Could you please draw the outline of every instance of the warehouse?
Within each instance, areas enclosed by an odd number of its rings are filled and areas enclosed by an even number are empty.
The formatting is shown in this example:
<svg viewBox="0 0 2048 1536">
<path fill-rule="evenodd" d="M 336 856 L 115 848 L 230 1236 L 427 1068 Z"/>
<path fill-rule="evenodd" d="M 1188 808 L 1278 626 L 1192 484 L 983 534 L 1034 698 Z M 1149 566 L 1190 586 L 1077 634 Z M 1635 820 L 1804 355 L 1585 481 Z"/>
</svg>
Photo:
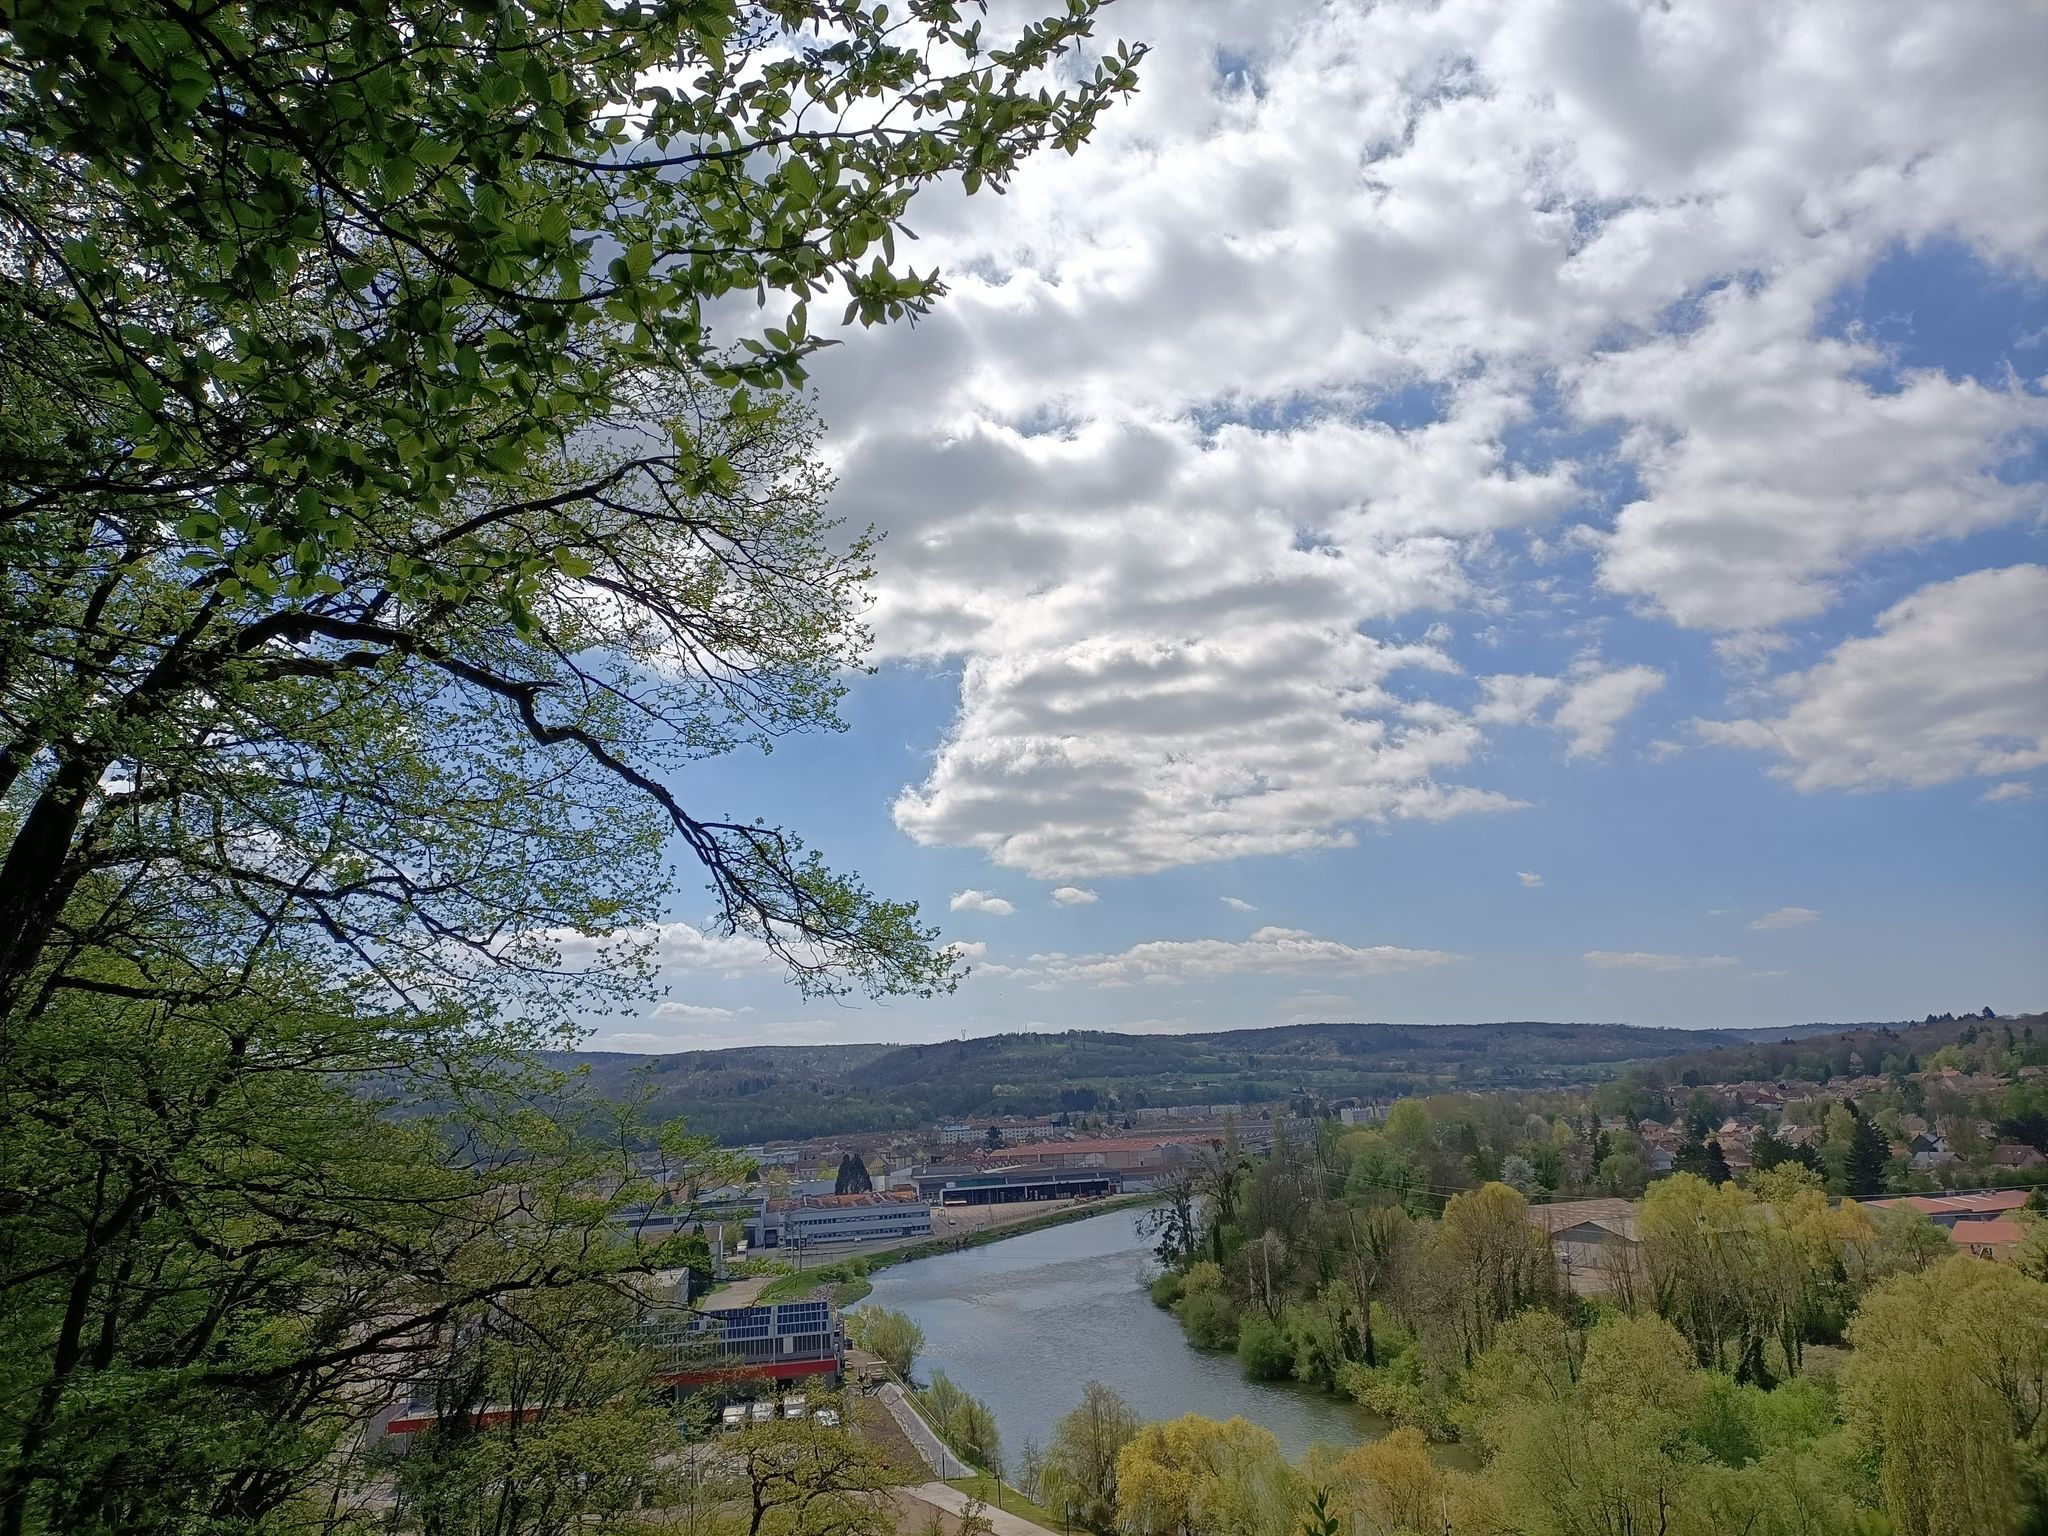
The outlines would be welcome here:
<svg viewBox="0 0 2048 1536">
<path fill-rule="evenodd" d="M 913 1176 L 912 1182 L 921 1198 L 941 1206 L 975 1206 L 1049 1200 L 1091 1199 L 1119 1193 L 1123 1188 L 1123 1174 L 1110 1168 L 1013 1168 L 976 1172 L 937 1170 Z"/>
</svg>

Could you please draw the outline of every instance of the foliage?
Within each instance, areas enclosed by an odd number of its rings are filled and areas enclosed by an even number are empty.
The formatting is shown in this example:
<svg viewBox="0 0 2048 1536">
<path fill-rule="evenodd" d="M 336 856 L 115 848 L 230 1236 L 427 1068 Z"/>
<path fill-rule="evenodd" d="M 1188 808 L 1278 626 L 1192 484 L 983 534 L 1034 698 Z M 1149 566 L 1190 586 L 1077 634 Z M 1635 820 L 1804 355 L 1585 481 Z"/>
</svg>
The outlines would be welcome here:
<svg viewBox="0 0 2048 1536">
<path fill-rule="evenodd" d="M 1286 1331 L 1281 1324 L 1257 1313 L 1242 1317 L 1238 1329 L 1236 1350 L 1246 1376 L 1254 1380 L 1272 1380 L 1288 1377 L 1293 1373 L 1294 1353 Z"/>
<path fill-rule="evenodd" d="M 990 1036 L 893 1047 L 750 1046 L 656 1057 L 656 1108 L 737 1143 L 865 1130 L 913 1130 L 943 1120 L 1013 1113 L 1058 1115 L 1080 1094 L 1095 1094 L 1093 1112 L 1116 1123 L 1147 1107 L 1230 1104 L 1264 1115 L 1303 1093 L 1322 1103 L 1438 1092 L 1445 1083 L 1470 1091 L 1545 1090 L 1560 1082 L 1600 1084 L 1629 1062 L 1697 1051 L 1704 1042 L 1738 1035 L 1609 1025 L 1485 1025 L 1414 1028 L 1369 1024 L 1326 1024 L 1228 1031 L 1188 1036 L 1141 1036 L 1079 1030 Z M 1471 1176 L 1448 1180 L 1435 1152 L 1429 1116 L 1417 1103 L 1410 1110 L 1424 1129 L 1417 1146 L 1394 1145 L 1414 1159 L 1416 1185 L 1405 1198 L 1412 1215 L 1432 1214 L 1441 1204 L 1427 1186 L 1464 1187 Z M 621 1082 L 648 1063 L 645 1057 L 585 1053 L 600 1086 Z M 1531 1155 L 1518 1133 L 1501 1150 Z M 1587 1095 L 1573 1093 L 1574 1113 Z"/>
<path fill-rule="evenodd" d="M 581 1104 L 570 1082 L 501 1063 L 497 1041 L 442 1018 L 380 1015 L 314 977 L 272 978 L 259 999 L 242 983 L 218 1002 L 176 1005 L 66 990 L 0 1035 L 0 1432 L 0 1485 L 7 1529 L 232 1530 L 318 1497 L 363 1420 L 467 1341 L 508 1325 L 560 1346 L 538 1358 L 576 1362 L 584 1321 L 548 1298 L 573 1292 L 595 1318 L 599 1300 L 702 1256 L 701 1238 L 643 1242 L 616 1216 L 654 1197 L 624 1148 L 657 1135 L 625 1109 Z M 670 1127 L 659 1136 L 669 1165 L 704 1188 L 733 1177 L 738 1160 Z M 425 1099 L 460 1105 L 440 1115 L 387 1115 Z M 395 1084 L 381 1099 L 360 1091 L 371 1075 Z"/>
<path fill-rule="evenodd" d="M 834 529 L 801 385 L 810 299 L 830 290 L 865 324 L 916 316 L 940 291 L 895 250 L 911 197 L 942 177 L 999 187 L 1035 148 L 1078 148 L 1143 51 L 1120 47 L 1073 71 L 1099 6 L 1083 0 L 1000 38 L 947 6 L 698 3 L 156 7 L 118 0 L 12 5 L 0 45 L 0 897 L 0 1529 L 228 1530 L 352 1517 L 326 1482 L 364 1417 L 412 1375 L 469 1361 L 484 1384 L 515 1368 L 483 1341 L 510 1319 L 546 1339 L 578 1326 L 546 1304 L 700 1258 L 691 1241 L 641 1246 L 613 1217 L 651 1199 L 626 1150 L 656 1144 L 685 1178 L 738 1172 L 638 1117 L 631 1092 L 587 1110 L 571 1082 L 503 1065 L 570 1035 L 566 1019 L 640 994 L 676 840 L 710 880 L 714 918 L 766 946 L 811 990 L 933 993 L 956 969 L 910 905 L 877 898 L 777 829 L 685 807 L 668 780 L 701 758 L 835 721 L 844 676 L 863 660 L 868 537 Z M 449 1442 L 445 1485 L 531 1512 L 548 1506 L 485 1441 Z M 602 1463 L 608 1407 L 526 1441 L 589 1489 L 629 1488 Z M 810 1529 L 820 1447 L 793 1440 L 775 1521 Z M 757 335 L 714 334 L 707 312 L 751 291 L 769 311 Z M 539 1352 L 550 1371 L 599 1367 L 589 1348 Z"/>
<path fill-rule="evenodd" d="M 877 1356 L 900 1378 L 909 1381 L 917 1357 L 924 1347 L 925 1339 L 919 1326 L 903 1312 L 873 1306 L 865 1306 L 844 1315 L 848 1337 L 854 1345 Z"/>
<path fill-rule="evenodd" d="M 1279 1455 L 1272 1433 L 1237 1417 L 1224 1423 L 1191 1414 L 1168 1423 L 1144 1425 L 1123 1449 L 1117 1459 L 1117 1524 L 1127 1536 L 1279 1536 L 1289 1529 L 1300 1489 L 1294 1473 Z"/>
<path fill-rule="evenodd" d="M 2009 1267 L 1959 1255 L 1923 1271 L 1895 1276 L 1869 1294 L 1848 1331 L 1856 1352 L 1844 1372 L 1845 1395 L 1855 1423 L 1881 1456 L 1885 1510 L 1903 1536 L 1956 1536 L 2012 1530 L 2023 1510 L 2025 1487 L 2038 1485 L 2043 1454 L 2048 1451 L 2048 1286 Z"/>
<path fill-rule="evenodd" d="M 393 1493 L 401 1517 L 427 1531 L 473 1529 L 508 1536 L 569 1536 L 569 1532 L 638 1530 L 643 1510 L 672 1500 L 673 1464 L 682 1447 L 673 1416 L 655 1398 L 647 1362 L 630 1346 L 630 1312 L 609 1295 L 557 1290 L 476 1315 L 432 1375 L 435 1425 L 418 1433 L 398 1465 Z"/>
<path fill-rule="evenodd" d="M 937 1433 L 956 1454 L 974 1466 L 998 1472 L 1001 1466 L 1001 1443 L 993 1415 L 985 1403 L 967 1393 L 942 1372 L 935 1372 L 929 1386 L 916 1394 L 918 1405 Z"/>
<path fill-rule="evenodd" d="M 863 324 L 917 316 L 941 289 L 900 262 L 894 238 L 918 189 L 950 176 L 999 187 L 1035 148 L 1077 149 L 1143 52 L 1121 46 L 1057 93 L 1041 82 L 1093 33 L 1095 0 L 995 40 L 935 5 L 894 20 L 881 5 L 472 6 L 420 0 L 328 12 L 266 3 L 169 16 L 127 0 L 17 7 L 0 47 L 0 320 L 9 398 L 63 398 L 67 410 L 15 414 L 0 445 L 6 710 L 0 714 L 0 1010 L 74 976 L 81 945 L 149 953 L 155 995 L 194 985 L 180 957 L 292 945 L 362 967 L 405 996 L 461 994 L 513 966 L 535 983 L 558 969 L 560 932 L 602 937 L 658 912 L 661 840 L 675 835 L 708 875 L 719 920 L 762 941 L 813 989 L 933 992 L 954 969 L 909 906 L 876 899 L 773 828 L 688 811 L 662 777 L 701 757 L 834 720 L 844 671 L 860 662 L 868 540 L 833 534 L 799 386 L 811 298 L 833 291 Z M 775 309 L 758 335 L 715 335 L 706 311 L 748 291 Z"/>
<path fill-rule="evenodd" d="M 820 1426 L 814 1418 L 751 1423 L 736 1435 L 720 1437 L 717 1465 L 726 1470 L 727 1493 L 740 1512 L 746 1536 L 891 1536 L 895 1527 L 889 1510 L 879 1497 L 897 1481 L 881 1457 L 852 1435 Z"/>
<path fill-rule="evenodd" d="M 1135 1414 L 1115 1391 L 1097 1380 L 1083 1382 L 1081 1402 L 1057 1422 L 1043 1459 L 1039 1496 L 1047 1506 L 1067 1511 L 1084 1524 L 1098 1529 L 1111 1523 L 1118 1505 L 1118 1457 L 1140 1428 Z"/>
</svg>

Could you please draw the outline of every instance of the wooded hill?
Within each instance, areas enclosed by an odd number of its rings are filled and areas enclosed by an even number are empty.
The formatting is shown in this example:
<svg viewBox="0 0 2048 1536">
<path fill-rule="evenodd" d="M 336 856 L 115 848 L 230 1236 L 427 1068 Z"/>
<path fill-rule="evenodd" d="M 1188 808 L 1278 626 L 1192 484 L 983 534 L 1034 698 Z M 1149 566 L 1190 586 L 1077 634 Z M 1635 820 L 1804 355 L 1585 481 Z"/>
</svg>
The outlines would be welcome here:
<svg viewBox="0 0 2048 1536">
<path fill-rule="evenodd" d="M 1604 1080 L 1637 1063 L 1790 1038 L 1835 1026 L 1815 1025 L 1792 1029 L 1687 1031 L 1612 1024 L 1507 1022 L 1469 1025 L 1403 1026 L 1380 1023 L 1323 1023 L 1185 1035 L 1129 1035 L 1110 1032 L 1020 1033 L 916 1045 L 752 1046 L 654 1056 L 583 1051 L 557 1061 L 587 1067 L 599 1092 L 623 1098 L 645 1081 L 657 1116 L 684 1116 L 694 1128 L 735 1144 L 778 1138 L 919 1127 L 938 1120 L 1002 1114 L 1123 1113 L 1139 1108 L 1194 1104 L 1268 1105 L 1299 1099 L 1385 1098 L 1439 1090 L 1559 1087 Z"/>
</svg>

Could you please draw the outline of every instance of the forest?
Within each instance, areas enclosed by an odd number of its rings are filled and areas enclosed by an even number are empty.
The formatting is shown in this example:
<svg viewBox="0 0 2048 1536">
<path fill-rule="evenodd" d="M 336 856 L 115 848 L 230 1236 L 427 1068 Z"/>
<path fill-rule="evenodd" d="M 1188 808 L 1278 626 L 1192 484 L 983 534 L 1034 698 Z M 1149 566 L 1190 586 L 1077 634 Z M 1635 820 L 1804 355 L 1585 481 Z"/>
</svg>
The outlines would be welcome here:
<svg viewBox="0 0 2048 1536">
<path fill-rule="evenodd" d="M 915 1130 L 965 1116 L 1092 1114 L 1112 1116 L 1177 1105 L 1323 1105 L 1353 1098 L 1386 1099 L 1440 1090 L 1577 1085 L 1614 1077 L 1633 1064 L 1699 1053 L 1707 1045 L 1746 1048 L 1754 1030 L 1689 1031 L 1620 1025 L 1529 1022 L 1438 1026 L 1332 1023 L 1183 1035 L 1128 1035 L 1105 1031 L 1038 1032 L 898 1046 L 745 1047 L 647 1056 L 590 1051 L 546 1059 L 549 1066 L 587 1068 L 596 1087 L 621 1098 L 645 1095 L 650 1106 L 733 1143 L 883 1130 Z"/>
</svg>

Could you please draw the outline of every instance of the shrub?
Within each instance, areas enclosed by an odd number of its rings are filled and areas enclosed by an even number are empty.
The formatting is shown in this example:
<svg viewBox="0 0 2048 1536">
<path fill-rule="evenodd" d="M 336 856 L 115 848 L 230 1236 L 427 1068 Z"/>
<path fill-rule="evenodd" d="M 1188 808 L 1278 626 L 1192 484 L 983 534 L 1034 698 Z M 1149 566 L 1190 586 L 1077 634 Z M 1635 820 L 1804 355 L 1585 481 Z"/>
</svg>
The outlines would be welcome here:
<svg viewBox="0 0 2048 1536">
<path fill-rule="evenodd" d="M 1239 1321 L 1237 1341 L 1237 1352 L 1246 1376 L 1254 1380 L 1274 1380 L 1292 1376 L 1294 1364 L 1294 1350 L 1282 1326 L 1261 1314 L 1255 1313 Z"/>
<path fill-rule="evenodd" d="M 1163 1308 L 1171 1308 L 1180 1300 L 1183 1293 L 1183 1278 L 1177 1273 L 1168 1271 L 1155 1278 L 1148 1287 L 1150 1297 L 1154 1304 Z"/>
<path fill-rule="evenodd" d="M 1190 1343 L 1199 1348 L 1213 1350 L 1233 1349 L 1238 1343 L 1239 1327 L 1237 1313 L 1227 1296 L 1218 1290 L 1187 1293 L 1173 1310 L 1180 1321 Z"/>
</svg>

